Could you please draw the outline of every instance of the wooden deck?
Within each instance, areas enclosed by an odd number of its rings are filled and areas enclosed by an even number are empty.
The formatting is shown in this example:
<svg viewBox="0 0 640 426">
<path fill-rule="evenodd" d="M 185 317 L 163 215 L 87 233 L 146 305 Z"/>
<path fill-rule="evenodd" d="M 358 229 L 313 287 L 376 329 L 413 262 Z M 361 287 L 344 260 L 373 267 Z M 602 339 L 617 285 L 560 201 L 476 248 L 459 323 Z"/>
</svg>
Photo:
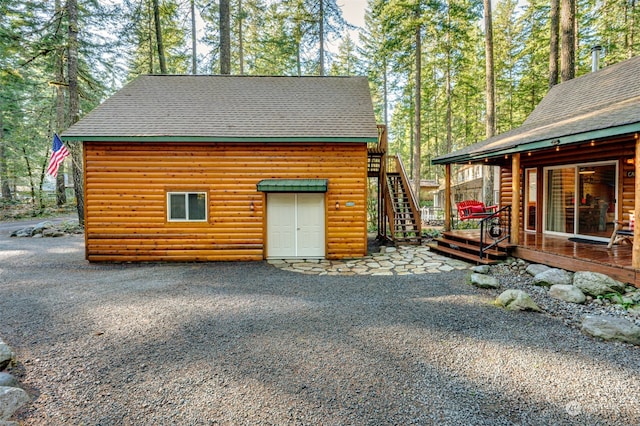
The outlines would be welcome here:
<svg viewBox="0 0 640 426">
<path fill-rule="evenodd" d="M 570 241 L 566 238 L 532 233 L 520 234 L 520 244 L 512 247 L 512 253 L 514 257 L 520 258 L 532 263 L 539 263 L 572 271 L 586 270 L 603 273 L 615 279 L 640 287 L 640 270 L 636 270 L 631 267 L 632 246 L 628 244 L 615 245 L 609 250 L 606 244 L 597 244 Z M 450 232 L 465 234 L 468 239 L 471 233 L 479 242 L 479 230 L 458 230 Z"/>
</svg>

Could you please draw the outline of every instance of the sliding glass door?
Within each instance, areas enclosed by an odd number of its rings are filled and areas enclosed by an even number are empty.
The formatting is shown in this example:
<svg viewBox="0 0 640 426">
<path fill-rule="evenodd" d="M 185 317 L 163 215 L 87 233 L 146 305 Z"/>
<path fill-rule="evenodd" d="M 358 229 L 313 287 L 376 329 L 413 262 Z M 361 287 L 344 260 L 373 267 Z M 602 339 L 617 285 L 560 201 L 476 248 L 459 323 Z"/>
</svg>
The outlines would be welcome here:
<svg viewBox="0 0 640 426">
<path fill-rule="evenodd" d="M 596 238 L 608 238 L 612 232 L 616 209 L 616 202 L 617 168 L 615 163 L 592 163 L 550 168 L 545 169 L 545 231 L 549 232 Z"/>
<path fill-rule="evenodd" d="M 524 210 L 525 228 L 526 231 L 535 231 L 536 229 L 537 207 L 538 209 L 537 198 L 537 169 L 532 168 L 525 170 L 525 212 Z"/>
<path fill-rule="evenodd" d="M 546 186 L 547 192 L 546 201 L 546 231 L 562 233 L 573 233 L 574 225 L 575 183 L 575 167 L 567 167 L 565 168 L 555 168 L 546 170 Z"/>
</svg>

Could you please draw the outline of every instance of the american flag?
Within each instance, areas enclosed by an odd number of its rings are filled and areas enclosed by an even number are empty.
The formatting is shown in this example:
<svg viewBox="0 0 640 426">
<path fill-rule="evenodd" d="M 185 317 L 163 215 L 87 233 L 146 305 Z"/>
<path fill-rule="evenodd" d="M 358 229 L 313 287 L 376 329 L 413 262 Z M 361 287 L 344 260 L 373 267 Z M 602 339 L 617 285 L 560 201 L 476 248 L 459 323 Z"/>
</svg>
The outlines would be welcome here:
<svg viewBox="0 0 640 426">
<path fill-rule="evenodd" d="M 49 164 L 47 170 L 47 174 L 51 175 L 52 177 L 56 177 L 60 165 L 63 161 L 70 153 L 57 134 L 54 134 L 53 143 L 53 147 L 51 156 Z"/>
</svg>

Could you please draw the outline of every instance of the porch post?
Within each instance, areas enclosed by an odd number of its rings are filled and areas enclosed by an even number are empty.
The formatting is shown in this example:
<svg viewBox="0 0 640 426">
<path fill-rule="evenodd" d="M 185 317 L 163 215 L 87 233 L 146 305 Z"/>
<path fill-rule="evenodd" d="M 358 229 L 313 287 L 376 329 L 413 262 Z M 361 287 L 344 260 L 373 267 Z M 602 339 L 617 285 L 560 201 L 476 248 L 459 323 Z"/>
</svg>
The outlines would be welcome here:
<svg viewBox="0 0 640 426">
<path fill-rule="evenodd" d="M 512 192 L 511 209 L 512 207 L 511 216 L 511 243 L 515 244 L 519 244 L 520 226 L 520 188 L 521 184 L 520 177 L 520 153 L 516 153 L 512 155 Z"/>
<path fill-rule="evenodd" d="M 639 219 L 640 195 L 640 140 L 637 133 L 635 136 L 635 155 L 634 159 L 635 177 L 635 183 L 634 194 L 635 192 L 634 207 L 635 220 L 637 224 Z M 640 225 L 638 226 L 634 226 L 634 233 L 632 255 L 632 267 L 637 269 L 640 268 Z"/>
<path fill-rule="evenodd" d="M 451 231 L 451 170 L 451 164 L 445 164 L 445 173 L 444 180 L 445 178 L 444 211 L 444 231 Z"/>
</svg>

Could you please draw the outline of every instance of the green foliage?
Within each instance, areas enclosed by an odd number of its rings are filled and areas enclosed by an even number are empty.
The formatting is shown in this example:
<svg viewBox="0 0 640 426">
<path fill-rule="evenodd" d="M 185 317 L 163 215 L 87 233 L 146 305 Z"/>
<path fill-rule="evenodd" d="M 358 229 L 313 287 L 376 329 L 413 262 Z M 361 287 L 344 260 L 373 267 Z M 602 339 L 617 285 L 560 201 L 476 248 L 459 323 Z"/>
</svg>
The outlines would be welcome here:
<svg viewBox="0 0 640 426">
<path fill-rule="evenodd" d="M 442 234 L 439 229 L 434 228 L 431 228 L 427 229 L 423 229 L 422 232 L 422 236 L 428 238 L 432 239 L 439 238 Z"/>
<path fill-rule="evenodd" d="M 4 17 L 0 22 L 0 35 L 3 41 L 0 46 L 0 134 L 0 181 L 14 194 L 27 187 L 30 201 L 39 206 L 43 205 L 42 187 L 51 144 L 52 132 L 64 130 L 64 110 L 62 128 L 55 124 L 56 87 L 67 87 L 63 70 L 57 68 L 66 55 L 67 17 L 62 2 L 40 2 L 30 1 L 13 3 L 1 1 L 0 12 Z M 103 99 L 108 91 L 104 83 L 106 74 L 110 76 L 109 83 L 117 70 L 108 62 L 113 55 L 112 45 L 114 41 L 95 29 L 112 19 L 111 10 L 93 2 L 85 2 L 79 14 L 82 41 L 79 62 L 80 79 L 81 109 L 86 112 L 92 109 Z M 57 76 L 62 73 L 62 82 Z"/>
<path fill-rule="evenodd" d="M 358 58 L 356 46 L 348 32 L 339 46 L 338 52 L 330 68 L 329 75 L 342 76 L 357 75 L 359 58 Z"/>
<path fill-rule="evenodd" d="M 231 0 L 232 74 L 273 75 L 318 75 L 322 21 L 324 47 L 338 46 L 335 52 L 325 52 L 325 72 L 334 75 L 365 75 L 369 78 L 376 119 L 387 123 L 391 154 L 399 153 L 411 172 L 416 143 L 421 145 L 421 178 L 436 179 L 443 175 L 442 168 L 431 166 L 431 158 L 485 139 L 485 69 L 482 1 L 476 0 L 368 0 L 364 25 L 358 40 L 351 37 L 337 0 Z M 67 21 L 64 1 L 0 1 L 0 183 L 15 188 L 41 185 L 42 171 L 48 155 L 52 131 L 65 130 L 56 124 L 57 86 L 66 90 L 66 77 L 57 60 L 66 61 Z M 115 3 L 90 0 L 80 3 L 79 29 L 80 109 L 85 114 L 127 80 L 143 73 L 159 72 L 150 0 L 124 0 Z M 545 0 L 499 0 L 494 4 L 493 23 L 498 133 L 521 125 L 548 90 L 549 32 L 549 3 Z M 640 3 L 628 1 L 577 0 L 578 37 L 577 76 L 590 70 L 590 48 L 596 44 L 604 46 L 603 67 L 640 54 Z M 169 73 L 185 73 L 191 70 L 191 20 L 189 3 L 177 0 L 160 0 L 161 23 Z M 218 72 L 218 1 L 195 0 L 197 14 L 205 25 L 198 34 L 198 69 L 203 73 Z M 420 140 L 415 142 L 415 102 L 417 89 L 422 97 Z M 416 53 L 416 33 L 420 32 L 421 51 Z M 416 70 L 416 54 L 420 54 L 421 68 Z M 421 78 L 421 87 L 415 87 L 417 72 Z M 320 4 L 324 12 L 321 21 Z"/>
<path fill-rule="evenodd" d="M 155 30 L 152 24 L 153 20 L 153 10 L 150 0 L 140 1 L 124 0 L 122 12 L 125 22 L 120 31 L 120 42 L 128 53 L 127 58 L 127 73 L 129 79 L 141 74 L 154 74 L 160 71 Z M 187 27 L 189 20 L 183 18 L 185 11 L 179 2 L 172 0 L 165 0 L 160 3 L 160 20 L 162 28 L 162 37 L 167 63 L 167 72 L 171 74 L 185 74 L 189 68 L 190 58 Z"/>
<path fill-rule="evenodd" d="M 473 220 L 467 220 L 463 221 L 457 220 L 452 226 L 452 228 L 457 230 L 474 229 L 479 229 L 479 221 Z"/>
<path fill-rule="evenodd" d="M 597 297 L 599 300 L 605 299 L 609 300 L 613 303 L 617 304 L 621 306 L 625 309 L 628 309 L 635 306 L 635 302 L 631 300 L 624 298 L 623 295 L 617 292 L 608 293 Z"/>
</svg>

